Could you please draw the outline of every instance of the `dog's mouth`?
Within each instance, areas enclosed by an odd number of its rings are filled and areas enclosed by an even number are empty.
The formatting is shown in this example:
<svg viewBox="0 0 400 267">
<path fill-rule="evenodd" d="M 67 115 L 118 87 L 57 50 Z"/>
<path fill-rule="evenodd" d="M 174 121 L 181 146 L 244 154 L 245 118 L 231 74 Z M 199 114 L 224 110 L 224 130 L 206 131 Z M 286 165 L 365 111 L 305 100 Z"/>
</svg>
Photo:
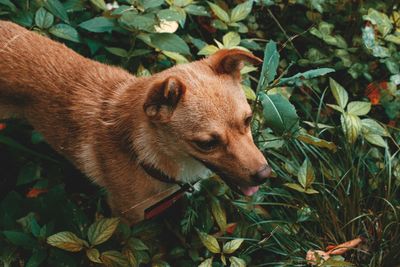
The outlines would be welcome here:
<svg viewBox="0 0 400 267">
<path fill-rule="evenodd" d="M 200 161 L 209 169 L 219 175 L 228 186 L 233 190 L 237 192 L 246 196 L 251 196 L 255 194 L 259 190 L 259 186 L 239 185 L 237 183 L 233 182 L 233 180 L 230 175 L 229 175 L 223 171 L 211 164 L 202 160 Z"/>
<path fill-rule="evenodd" d="M 259 186 L 239 186 L 240 189 L 243 194 L 247 196 L 251 196 L 255 194 L 259 190 Z"/>
</svg>

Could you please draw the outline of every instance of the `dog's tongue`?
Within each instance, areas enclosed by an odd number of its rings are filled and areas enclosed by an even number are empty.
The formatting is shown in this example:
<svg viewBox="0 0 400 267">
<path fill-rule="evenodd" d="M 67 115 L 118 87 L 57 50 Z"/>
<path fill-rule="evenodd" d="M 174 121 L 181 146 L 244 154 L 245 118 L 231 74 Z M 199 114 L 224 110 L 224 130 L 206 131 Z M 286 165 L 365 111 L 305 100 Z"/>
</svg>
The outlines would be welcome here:
<svg viewBox="0 0 400 267">
<path fill-rule="evenodd" d="M 241 190 L 243 194 L 247 196 L 251 196 L 257 192 L 259 188 L 259 186 L 251 186 L 249 187 L 240 187 Z"/>
</svg>

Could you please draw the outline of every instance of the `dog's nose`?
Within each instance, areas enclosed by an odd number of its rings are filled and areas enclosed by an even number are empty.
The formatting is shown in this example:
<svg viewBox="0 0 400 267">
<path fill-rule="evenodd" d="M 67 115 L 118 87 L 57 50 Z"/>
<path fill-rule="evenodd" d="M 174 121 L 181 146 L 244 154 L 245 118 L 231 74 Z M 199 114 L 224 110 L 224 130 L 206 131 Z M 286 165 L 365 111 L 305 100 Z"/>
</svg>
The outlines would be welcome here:
<svg viewBox="0 0 400 267">
<path fill-rule="evenodd" d="M 266 164 L 254 174 L 251 177 L 254 182 L 258 184 L 260 184 L 264 183 L 267 178 L 271 175 L 272 170 L 269 165 Z"/>
</svg>

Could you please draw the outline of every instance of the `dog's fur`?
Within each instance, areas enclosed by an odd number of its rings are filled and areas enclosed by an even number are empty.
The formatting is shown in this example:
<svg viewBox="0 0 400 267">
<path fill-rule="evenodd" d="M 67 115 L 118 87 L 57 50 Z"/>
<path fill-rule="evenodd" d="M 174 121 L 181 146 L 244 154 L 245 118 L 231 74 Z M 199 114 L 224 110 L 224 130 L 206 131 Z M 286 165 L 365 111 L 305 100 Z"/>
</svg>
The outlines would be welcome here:
<svg viewBox="0 0 400 267">
<path fill-rule="evenodd" d="M 249 186 L 257 184 L 250 177 L 266 164 L 265 158 L 254 145 L 248 123 L 251 111 L 240 85 L 240 70 L 244 61 L 259 63 L 259 59 L 247 52 L 240 50 L 222 50 L 208 58 L 188 64 L 179 65 L 149 77 L 135 77 L 119 68 L 103 64 L 84 58 L 65 46 L 10 22 L 0 21 L 0 118 L 19 117 L 24 118 L 40 132 L 54 149 L 66 157 L 86 175 L 109 192 L 109 202 L 114 213 L 133 223 L 143 219 L 143 209 L 164 196 L 173 185 L 159 181 L 148 175 L 141 164 L 147 164 L 180 181 L 190 181 L 207 176 L 208 170 L 205 166 L 212 168 L 229 182 L 241 186 Z M 218 141 L 217 147 L 211 151 L 203 151 L 195 144 L 215 137 Z"/>
</svg>

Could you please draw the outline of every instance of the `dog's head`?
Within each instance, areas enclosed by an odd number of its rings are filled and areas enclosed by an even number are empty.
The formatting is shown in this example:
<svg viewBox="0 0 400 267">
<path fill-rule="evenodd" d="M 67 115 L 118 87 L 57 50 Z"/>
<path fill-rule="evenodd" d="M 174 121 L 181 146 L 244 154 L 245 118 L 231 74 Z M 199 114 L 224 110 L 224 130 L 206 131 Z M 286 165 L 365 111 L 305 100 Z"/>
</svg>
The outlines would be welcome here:
<svg viewBox="0 0 400 267">
<path fill-rule="evenodd" d="M 147 96 L 144 106 L 144 110 L 149 119 L 158 130 L 160 137 L 171 142 L 172 150 L 184 153 L 201 162 L 208 168 L 220 175 L 229 185 L 239 187 L 244 194 L 250 195 L 256 192 L 259 185 L 263 183 L 270 174 L 271 170 L 265 158 L 255 145 L 253 141 L 250 126 L 252 118 L 252 112 L 240 84 L 240 70 L 244 65 L 245 61 L 256 65 L 262 61 L 250 53 L 237 49 L 231 50 L 221 50 L 208 58 L 188 64 L 182 64 L 160 73 L 155 76 L 158 81 L 153 85 Z"/>
</svg>

